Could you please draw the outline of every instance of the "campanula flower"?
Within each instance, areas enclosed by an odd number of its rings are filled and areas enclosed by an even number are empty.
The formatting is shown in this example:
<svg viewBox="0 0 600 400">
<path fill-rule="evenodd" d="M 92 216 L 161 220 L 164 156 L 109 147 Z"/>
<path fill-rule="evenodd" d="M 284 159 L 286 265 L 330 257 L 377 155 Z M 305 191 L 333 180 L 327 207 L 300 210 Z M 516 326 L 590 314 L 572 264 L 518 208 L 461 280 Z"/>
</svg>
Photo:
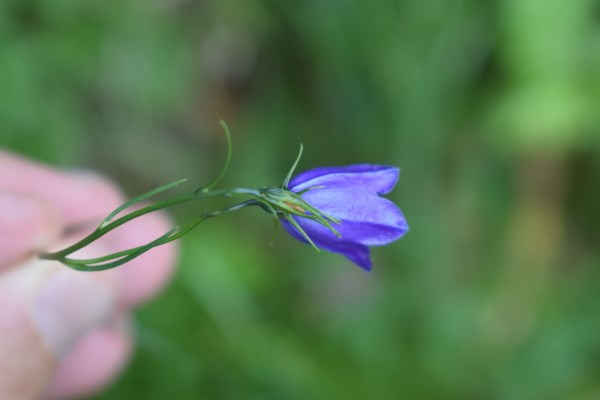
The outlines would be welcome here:
<svg viewBox="0 0 600 400">
<path fill-rule="evenodd" d="M 389 193 L 395 185 L 399 176 L 399 168 L 379 165 L 361 164 L 342 167 L 331 167 L 317 168 L 301 173 L 289 181 L 287 188 L 290 192 L 299 194 L 305 202 L 335 223 L 329 226 L 314 218 L 310 212 L 306 210 L 307 217 L 302 216 L 302 210 L 298 210 L 290 219 L 281 219 L 282 226 L 295 238 L 304 242 L 312 242 L 318 247 L 333 252 L 342 254 L 359 266 L 367 270 L 371 270 L 372 262 L 370 256 L 369 246 L 385 245 L 402 237 L 409 229 L 401 210 L 392 202 L 379 196 Z"/>
<path fill-rule="evenodd" d="M 329 251 L 342 254 L 364 269 L 371 270 L 370 246 L 384 245 L 398 239 L 408 231 L 408 226 L 400 209 L 390 201 L 380 196 L 391 192 L 398 179 L 400 170 L 395 167 L 365 164 L 342 167 L 315 168 L 291 178 L 302 154 L 302 144 L 295 161 L 280 187 L 214 189 L 227 171 L 231 158 L 231 136 L 225 121 L 220 121 L 227 139 L 227 157 L 220 173 L 213 181 L 192 191 L 136 209 L 131 208 L 149 198 L 183 183 L 185 179 L 166 184 L 135 197 L 118 207 L 102 220 L 94 231 L 79 241 L 59 251 L 39 254 L 42 259 L 58 261 L 71 268 L 80 271 L 101 271 L 117 267 L 134 259 L 155 247 L 177 240 L 188 233 L 205 220 L 237 211 L 252 206 L 259 206 L 274 217 L 276 225 L 279 221 L 292 236 L 311 245 L 318 250 L 322 248 Z M 182 203 L 218 196 L 227 198 L 242 197 L 246 200 L 227 207 L 210 211 L 206 210 L 190 219 L 186 224 L 176 226 L 161 236 L 143 245 L 95 258 L 83 259 L 72 258 L 71 254 L 91 244 L 109 232 L 138 217 Z"/>
</svg>

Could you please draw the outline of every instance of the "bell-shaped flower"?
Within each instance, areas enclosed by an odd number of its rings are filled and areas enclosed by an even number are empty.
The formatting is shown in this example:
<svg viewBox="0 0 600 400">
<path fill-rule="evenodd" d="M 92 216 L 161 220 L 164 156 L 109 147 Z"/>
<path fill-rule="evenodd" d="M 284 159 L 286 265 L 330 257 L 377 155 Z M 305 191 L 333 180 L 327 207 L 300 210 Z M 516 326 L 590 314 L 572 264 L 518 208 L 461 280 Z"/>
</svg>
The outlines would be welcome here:
<svg viewBox="0 0 600 400">
<path fill-rule="evenodd" d="M 379 165 L 362 164 L 342 167 L 332 167 L 316 168 L 302 173 L 290 180 L 286 189 L 301 196 L 302 200 L 336 222 L 332 227 L 312 217 L 309 210 L 306 218 L 297 212 L 288 219 L 281 219 L 281 223 L 288 232 L 298 240 L 312 244 L 329 251 L 342 254 L 365 270 L 370 270 L 372 265 L 369 246 L 385 245 L 402 237 L 409 229 L 401 210 L 392 202 L 379 196 L 389 193 L 395 185 L 399 176 L 399 168 Z"/>
</svg>

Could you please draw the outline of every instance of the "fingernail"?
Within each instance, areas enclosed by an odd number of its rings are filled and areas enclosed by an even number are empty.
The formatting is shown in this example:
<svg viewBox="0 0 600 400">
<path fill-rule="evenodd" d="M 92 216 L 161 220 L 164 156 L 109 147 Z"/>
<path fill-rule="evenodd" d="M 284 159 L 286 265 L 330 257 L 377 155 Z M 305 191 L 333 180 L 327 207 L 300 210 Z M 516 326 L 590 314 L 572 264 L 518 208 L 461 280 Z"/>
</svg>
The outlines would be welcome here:
<svg viewBox="0 0 600 400">
<path fill-rule="evenodd" d="M 65 356 L 77 341 L 93 328 L 99 326 L 110 317 L 115 300 L 114 292 L 109 287 L 94 279 L 87 273 L 69 270 L 63 270 L 54 274 L 42 287 L 33 304 L 33 322 L 43 341 L 50 351 L 60 358 Z"/>
</svg>

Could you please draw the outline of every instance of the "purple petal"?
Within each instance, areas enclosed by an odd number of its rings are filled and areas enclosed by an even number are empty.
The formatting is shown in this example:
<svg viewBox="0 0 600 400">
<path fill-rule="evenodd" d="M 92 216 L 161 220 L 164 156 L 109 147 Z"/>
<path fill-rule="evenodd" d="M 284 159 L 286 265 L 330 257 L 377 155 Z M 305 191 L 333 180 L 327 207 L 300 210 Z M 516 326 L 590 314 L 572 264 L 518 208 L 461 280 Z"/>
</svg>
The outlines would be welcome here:
<svg viewBox="0 0 600 400">
<path fill-rule="evenodd" d="M 325 189 L 313 189 L 302 195 L 303 199 L 316 208 L 330 215 L 343 221 L 341 225 L 336 227 L 346 239 L 369 245 L 379 245 L 388 243 L 398 238 L 408 230 L 406 220 L 400 209 L 391 201 L 371 194 L 364 189 L 357 188 L 353 190 L 345 189 Z"/>
<path fill-rule="evenodd" d="M 312 231 L 306 231 L 309 236 L 315 243 L 318 247 L 328 251 L 341 254 L 345 256 L 354 263 L 364 269 L 370 271 L 372 266 L 372 262 L 370 256 L 370 252 L 367 246 L 357 243 L 355 243 L 338 238 L 333 233 L 331 238 L 326 236 L 314 235 Z M 307 243 L 306 239 L 287 221 L 281 220 L 282 225 L 289 234 L 298 240 Z M 304 218 L 295 218 L 298 223 L 313 222 Z"/>
<path fill-rule="evenodd" d="M 396 227 L 372 223 L 346 221 L 342 221 L 341 224 L 333 225 L 334 228 L 340 232 L 342 240 L 369 246 L 380 246 L 388 244 L 402 237 L 408 230 L 408 226 Z M 310 224 L 310 228 L 301 225 L 304 230 L 308 233 L 311 238 L 315 237 L 324 238 L 331 240 L 338 238 L 329 229 L 313 221 L 307 220 L 306 224 Z"/>
<path fill-rule="evenodd" d="M 365 246 L 357 244 L 353 244 L 345 250 L 341 253 L 350 260 L 360 267 L 367 271 L 371 271 L 372 267 L 372 262 L 369 249 Z"/>
<path fill-rule="evenodd" d="M 304 172 L 294 177 L 290 182 L 289 186 L 290 190 L 297 192 L 313 186 L 324 186 L 328 188 L 354 188 L 361 187 L 378 194 L 385 194 L 390 192 L 397 182 L 399 175 L 399 169 L 395 167 L 379 165 L 362 164 L 339 167 L 324 167 L 312 169 Z"/>
<path fill-rule="evenodd" d="M 408 226 L 404 218 L 398 226 L 393 226 L 388 224 L 372 222 L 342 220 L 340 224 L 331 225 L 342 235 L 339 239 L 331 230 L 317 222 L 306 218 L 295 218 L 298 223 L 315 243 L 317 240 L 335 242 L 340 240 L 370 246 L 379 246 L 388 244 L 402 237 L 408 230 Z"/>
</svg>

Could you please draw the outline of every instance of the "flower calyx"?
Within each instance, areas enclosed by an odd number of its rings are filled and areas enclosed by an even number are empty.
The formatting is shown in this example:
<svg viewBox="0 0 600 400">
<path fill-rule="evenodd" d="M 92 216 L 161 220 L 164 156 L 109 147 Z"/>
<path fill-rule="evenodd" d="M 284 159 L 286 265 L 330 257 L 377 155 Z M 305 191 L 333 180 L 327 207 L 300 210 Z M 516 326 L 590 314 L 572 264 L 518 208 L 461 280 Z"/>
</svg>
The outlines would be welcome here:
<svg viewBox="0 0 600 400">
<path fill-rule="evenodd" d="M 318 251 L 320 250 L 301 227 L 296 222 L 291 216 L 294 215 L 312 220 L 326 227 L 337 236 L 341 238 L 341 234 L 331 224 L 341 224 L 340 220 L 316 208 L 307 202 L 298 194 L 284 188 L 269 187 L 258 190 L 257 200 L 265 207 L 263 207 L 278 219 L 284 219 L 293 224 L 307 241 Z"/>
</svg>

